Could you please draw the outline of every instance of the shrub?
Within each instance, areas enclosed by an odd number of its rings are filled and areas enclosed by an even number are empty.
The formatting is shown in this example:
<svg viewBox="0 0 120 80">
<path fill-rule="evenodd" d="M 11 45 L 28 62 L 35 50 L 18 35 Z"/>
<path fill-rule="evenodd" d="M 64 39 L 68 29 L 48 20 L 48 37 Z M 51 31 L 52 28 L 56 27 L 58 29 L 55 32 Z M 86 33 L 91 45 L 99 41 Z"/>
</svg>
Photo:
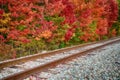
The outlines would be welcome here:
<svg viewBox="0 0 120 80">
<path fill-rule="evenodd" d="M 116 0 L 49 0 L 45 0 L 45 4 L 39 0 L 17 0 L 19 1 L 13 0 L 3 0 L 5 1 L 0 1 L 0 41 L 3 43 L 12 47 L 17 54 L 17 56 L 19 56 L 31 54 L 39 52 L 39 50 L 51 50 L 61 48 L 72 45 L 80 44 L 81 43 L 94 41 L 108 38 L 114 36 L 118 35 L 120 34 L 120 30 L 118 12 L 118 4 Z M 117 18 L 118 16 L 118 20 L 117 22 Z"/>
</svg>

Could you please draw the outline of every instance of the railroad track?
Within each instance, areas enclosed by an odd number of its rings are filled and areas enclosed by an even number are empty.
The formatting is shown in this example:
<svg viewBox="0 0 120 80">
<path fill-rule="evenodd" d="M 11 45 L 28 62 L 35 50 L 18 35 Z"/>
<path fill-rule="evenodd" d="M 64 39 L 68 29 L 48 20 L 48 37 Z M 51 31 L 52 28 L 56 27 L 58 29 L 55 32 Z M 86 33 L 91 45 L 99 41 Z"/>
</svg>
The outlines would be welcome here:
<svg viewBox="0 0 120 80">
<path fill-rule="evenodd" d="M 64 62 L 69 61 L 79 56 L 84 55 L 91 51 L 93 51 L 107 45 L 109 45 L 116 42 L 120 41 L 120 40 L 119 36 L 118 38 L 113 38 L 109 40 L 106 40 L 98 42 L 90 43 L 76 46 L 62 49 L 52 51 L 42 54 L 37 54 L 25 57 L 12 60 L 11 60 L 0 62 L 0 79 L 3 80 L 21 80 L 27 77 L 28 77 L 33 74 L 38 73 L 42 71 L 46 70 L 50 68 L 52 68 L 56 66 L 61 63 L 66 63 Z"/>
</svg>

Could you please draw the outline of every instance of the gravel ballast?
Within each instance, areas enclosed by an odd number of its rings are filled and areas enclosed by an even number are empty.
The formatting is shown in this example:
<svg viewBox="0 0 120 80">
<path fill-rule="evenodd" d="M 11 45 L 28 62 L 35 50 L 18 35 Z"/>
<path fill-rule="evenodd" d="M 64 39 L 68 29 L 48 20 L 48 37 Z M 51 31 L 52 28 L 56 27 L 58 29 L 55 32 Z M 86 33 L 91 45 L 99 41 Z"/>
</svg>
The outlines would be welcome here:
<svg viewBox="0 0 120 80">
<path fill-rule="evenodd" d="M 103 43 L 99 43 L 91 45 L 78 48 L 73 50 L 62 52 L 58 54 L 52 55 L 48 57 L 43 58 L 39 58 L 35 60 L 31 61 L 33 60 L 24 63 L 18 64 L 15 65 L 10 67 L 6 67 L 0 70 L 0 79 L 1 79 L 8 76 L 13 75 L 22 71 L 26 71 L 24 70 L 32 68 L 39 66 L 50 62 L 56 60 L 63 58 L 67 56 L 69 56 L 80 52 L 88 50 L 88 49 L 96 47 L 105 44 Z M 47 74 L 42 74 L 45 75 L 49 75 Z M 108 40 L 107 42 L 109 42 Z"/>
<path fill-rule="evenodd" d="M 71 61 L 66 63 L 67 64 L 61 64 L 57 66 L 57 67 L 53 69 L 49 69 L 48 72 L 44 72 L 44 74 L 48 74 L 48 73 L 52 75 L 46 78 L 49 80 L 120 80 L 120 42 L 116 43 L 115 43 L 111 45 L 107 46 L 95 51 L 91 52 L 84 56 L 80 57 L 77 58 Z"/>
</svg>

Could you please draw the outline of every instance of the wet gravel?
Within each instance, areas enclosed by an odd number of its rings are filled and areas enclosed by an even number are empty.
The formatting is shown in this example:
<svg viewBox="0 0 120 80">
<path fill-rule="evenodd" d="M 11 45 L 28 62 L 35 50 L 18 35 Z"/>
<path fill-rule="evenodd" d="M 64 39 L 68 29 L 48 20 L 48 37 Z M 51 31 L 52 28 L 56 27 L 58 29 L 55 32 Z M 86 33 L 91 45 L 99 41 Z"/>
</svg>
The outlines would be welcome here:
<svg viewBox="0 0 120 80">
<path fill-rule="evenodd" d="M 39 78 L 40 78 L 44 80 L 73 80 L 120 80 L 120 43 L 116 43 L 118 44 L 113 44 L 109 46 L 104 47 L 100 49 L 89 53 L 89 54 L 85 56 L 79 57 L 76 59 L 65 64 L 61 64 L 57 66 L 57 67 L 53 69 L 49 69 L 48 72 L 43 72 L 39 74 Z M 45 76 L 48 75 L 50 76 Z"/>
</svg>

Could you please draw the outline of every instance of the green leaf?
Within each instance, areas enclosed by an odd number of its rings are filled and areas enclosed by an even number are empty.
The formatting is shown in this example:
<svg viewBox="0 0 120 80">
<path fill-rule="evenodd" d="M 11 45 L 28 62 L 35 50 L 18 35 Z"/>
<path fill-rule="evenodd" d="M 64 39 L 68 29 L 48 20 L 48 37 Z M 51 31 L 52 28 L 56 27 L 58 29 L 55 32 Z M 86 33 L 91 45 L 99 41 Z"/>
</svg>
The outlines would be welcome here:
<svg viewBox="0 0 120 80">
<path fill-rule="evenodd" d="M 66 45 L 63 41 L 59 46 L 59 48 L 64 48 Z"/>
<path fill-rule="evenodd" d="M 27 27 L 24 25 L 19 25 L 17 28 L 18 30 L 22 31 Z"/>
</svg>

